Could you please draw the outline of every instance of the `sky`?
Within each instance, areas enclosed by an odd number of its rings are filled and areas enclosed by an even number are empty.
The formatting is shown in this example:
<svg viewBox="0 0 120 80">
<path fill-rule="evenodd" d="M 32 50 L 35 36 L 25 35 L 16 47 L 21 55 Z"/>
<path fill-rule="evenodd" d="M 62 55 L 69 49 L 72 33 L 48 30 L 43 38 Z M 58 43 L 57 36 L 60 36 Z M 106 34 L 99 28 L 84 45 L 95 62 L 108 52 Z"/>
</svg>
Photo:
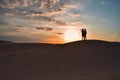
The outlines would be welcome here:
<svg viewBox="0 0 120 80">
<path fill-rule="evenodd" d="M 81 40 L 81 33 L 80 29 L 85 28 L 87 29 L 87 38 L 89 39 L 93 39 L 111 41 L 115 41 L 120 42 L 120 14 L 120 4 L 120 0 L 0 0 L 0 40 L 4 40 L 16 42 L 24 43 L 32 43 L 36 42 L 43 43 L 54 43 L 52 44 L 61 43 L 65 43 L 73 41 Z"/>
</svg>

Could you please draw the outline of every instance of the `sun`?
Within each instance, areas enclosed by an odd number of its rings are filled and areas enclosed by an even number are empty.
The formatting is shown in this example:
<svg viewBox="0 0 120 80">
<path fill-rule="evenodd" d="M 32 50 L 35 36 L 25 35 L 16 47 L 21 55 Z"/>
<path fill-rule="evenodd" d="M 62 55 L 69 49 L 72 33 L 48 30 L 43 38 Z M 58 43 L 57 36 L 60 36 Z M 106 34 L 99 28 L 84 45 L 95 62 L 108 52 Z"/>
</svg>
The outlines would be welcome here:
<svg viewBox="0 0 120 80">
<path fill-rule="evenodd" d="M 66 31 L 64 35 L 64 39 L 66 42 L 70 42 L 80 40 L 80 32 L 77 31 L 79 30 L 74 29 L 70 29 Z"/>
</svg>

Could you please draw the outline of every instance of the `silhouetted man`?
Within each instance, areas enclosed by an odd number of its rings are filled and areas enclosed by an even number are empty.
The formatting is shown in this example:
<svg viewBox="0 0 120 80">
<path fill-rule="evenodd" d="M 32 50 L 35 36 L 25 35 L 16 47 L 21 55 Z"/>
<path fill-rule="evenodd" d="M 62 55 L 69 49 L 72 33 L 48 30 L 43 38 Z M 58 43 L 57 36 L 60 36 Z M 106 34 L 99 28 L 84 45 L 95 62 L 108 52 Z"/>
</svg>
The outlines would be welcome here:
<svg viewBox="0 0 120 80">
<path fill-rule="evenodd" d="M 84 30 L 83 27 L 81 31 L 82 35 L 82 40 L 87 40 L 87 36 L 85 35 L 87 34 L 86 27 Z"/>
</svg>

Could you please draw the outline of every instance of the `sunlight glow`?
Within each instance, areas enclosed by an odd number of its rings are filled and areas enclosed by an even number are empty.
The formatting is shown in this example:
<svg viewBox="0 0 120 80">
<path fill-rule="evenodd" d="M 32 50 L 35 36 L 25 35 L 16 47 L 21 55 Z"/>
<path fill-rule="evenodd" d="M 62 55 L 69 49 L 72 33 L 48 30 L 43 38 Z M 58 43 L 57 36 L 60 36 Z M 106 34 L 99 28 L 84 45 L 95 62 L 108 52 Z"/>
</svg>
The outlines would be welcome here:
<svg viewBox="0 0 120 80">
<path fill-rule="evenodd" d="M 70 29 L 66 31 L 64 35 L 64 39 L 66 42 L 70 42 L 80 40 L 81 39 L 80 36 L 80 32 L 79 32 L 75 29 Z"/>
</svg>

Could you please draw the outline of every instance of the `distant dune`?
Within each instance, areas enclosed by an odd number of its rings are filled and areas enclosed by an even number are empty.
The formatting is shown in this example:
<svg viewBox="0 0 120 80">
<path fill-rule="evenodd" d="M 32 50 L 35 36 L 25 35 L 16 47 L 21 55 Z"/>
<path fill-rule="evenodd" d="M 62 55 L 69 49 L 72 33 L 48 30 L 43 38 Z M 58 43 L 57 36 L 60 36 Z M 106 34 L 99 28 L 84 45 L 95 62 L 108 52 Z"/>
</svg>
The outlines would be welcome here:
<svg viewBox="0 0 120 80">
<path fill-rule="evenodd" d="M 13 42 L 9 41 L 0 40 L 0 44 L 3 43 L 11 43 Z"/>
<path fill-rule="evenodd" d="M 14 43 L 2 45 L 0 45 L 0 80 L 120 80 L 120 43 L 118 42 L 111 42 L 96 40 L 88 40 L 86 41 L 81 41 L 73 42 L 65 44 L 50 44 L 30 43 Z M 1 44 L 1 42 L 3 43 L 5 41 L 0 41 Z"/>
</svg>

